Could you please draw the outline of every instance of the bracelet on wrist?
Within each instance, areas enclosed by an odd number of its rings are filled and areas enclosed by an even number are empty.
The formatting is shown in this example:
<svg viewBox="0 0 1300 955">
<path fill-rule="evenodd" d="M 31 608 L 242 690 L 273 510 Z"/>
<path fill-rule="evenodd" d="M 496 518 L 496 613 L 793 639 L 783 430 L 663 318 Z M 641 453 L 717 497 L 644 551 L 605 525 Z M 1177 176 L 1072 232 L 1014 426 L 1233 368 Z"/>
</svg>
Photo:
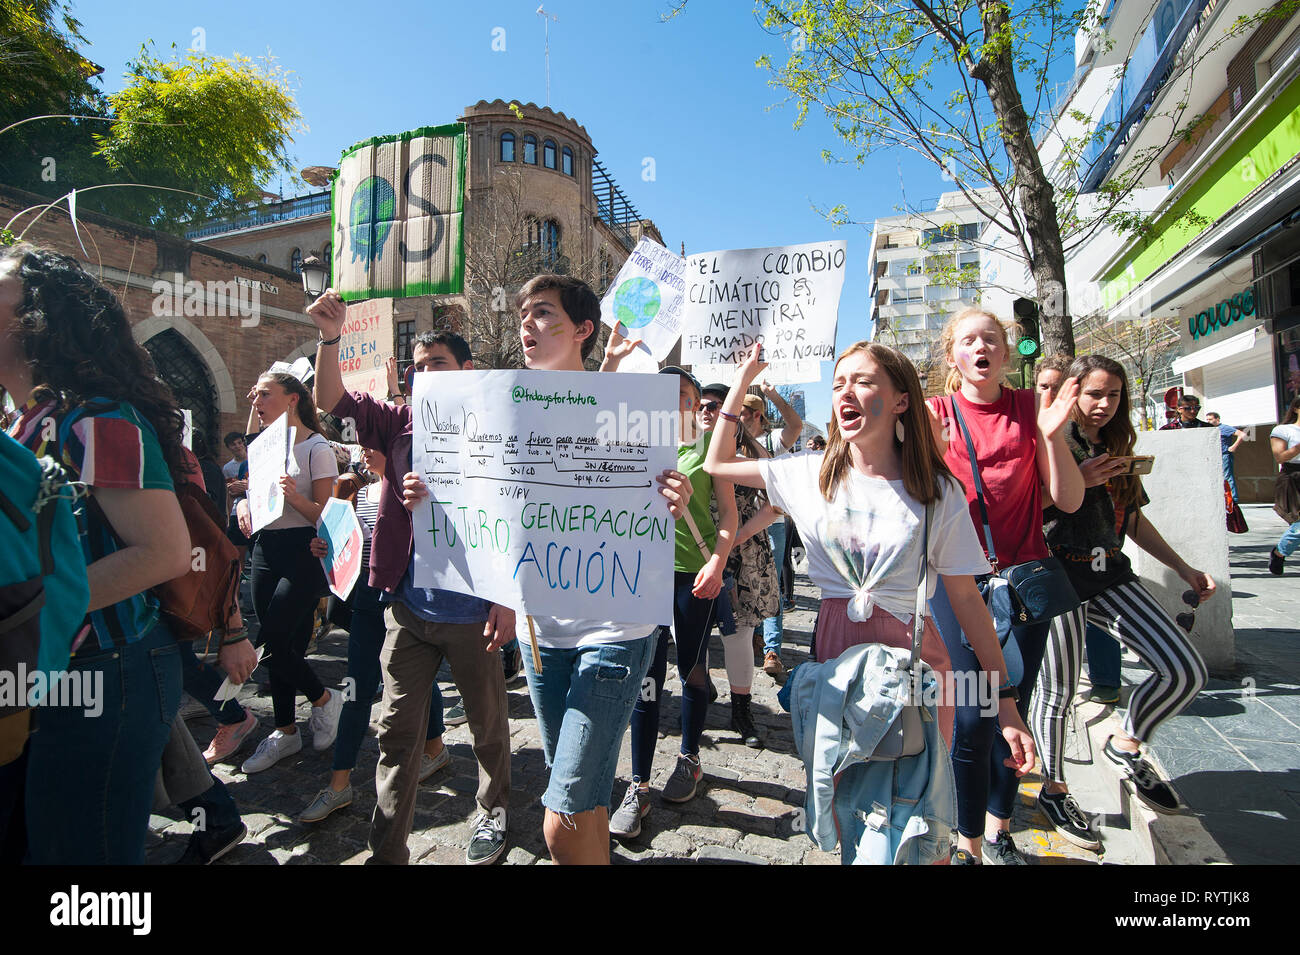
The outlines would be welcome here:
<svg viewBox="0 0 1300 955">
<path fill-rule="evenodd" d="M 326 346 L 338 344 L 341 340 L 341 333 L 330 339 L 319 338 L 318 342 L 318 346 Z"/>
<path fill-rule="evenodd" d="M 738 424 L 741 420 L 739 416 L 722 411 L 718 411 L 720 417 Z"/>
<path fill-rule="evenodd" d="M 239 629 L 225 634 L 222 639 L 221 646 L 225 646 L 240 642 L 249 639 L 248 632 L 246 626 Z"/>
</svg>

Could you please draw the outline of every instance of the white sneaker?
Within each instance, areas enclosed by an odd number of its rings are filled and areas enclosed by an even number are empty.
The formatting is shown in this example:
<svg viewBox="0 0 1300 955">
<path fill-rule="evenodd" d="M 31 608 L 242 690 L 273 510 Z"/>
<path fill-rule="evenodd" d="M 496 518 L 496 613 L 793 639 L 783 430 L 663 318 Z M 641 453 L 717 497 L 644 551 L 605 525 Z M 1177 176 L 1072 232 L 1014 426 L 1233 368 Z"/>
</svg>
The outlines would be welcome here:
<svg viewBox="0 0 1300 955">
<path fill-rule="evenodd" d="M 329 689 L 329 698 L 323 706 L 313 706 L 308 724 L 313 736 L 313 748 L 317 751 L 323 751 L 333 744 L 336 737 L 344 700 L 341 692 L 336 689 Z"/>
<path fill-rule="evenodd" d="M 242 772 L 250 774 L 266 770 L 281 760 L 302 750 L 301 732 L 286 735 L 277 729 L 261 742 L 252 756 L 245 760 L 241 767 Z"/>
</svg>

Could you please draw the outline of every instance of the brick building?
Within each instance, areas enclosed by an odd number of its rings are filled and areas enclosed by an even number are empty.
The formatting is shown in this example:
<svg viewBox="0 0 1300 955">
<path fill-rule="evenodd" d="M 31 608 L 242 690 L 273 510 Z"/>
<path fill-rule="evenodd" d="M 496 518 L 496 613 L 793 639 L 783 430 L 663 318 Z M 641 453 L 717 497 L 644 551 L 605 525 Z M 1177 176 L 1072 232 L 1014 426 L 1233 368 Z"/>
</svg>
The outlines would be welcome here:
<svg viewBox="0 0 1300 955">
<path fill-rule="evenodd" d="M 54 207 L 32 223 L 49 199 L 0 185 L 0 221 L 8 221 L 23 210 L 35 209 L 19 217 L 10 227 L 28 242 L 74 256 L 123 300 L 136 337 L 152 354 L 162 379 L 166 380 L 221 458 L 220 439 L 227 431 L 244 429 L 249 409 L 245 396 L 259 375 L 275 361 L 315 354 L 316 330 L 303 312 L 306 302 L 299 277 L 287 269 L 258 262 L 165 233 L 93 213 L 78 212 L 80 243 L 65 204 Z"/>
<path fill-rule="evenodd" d="M 465 316 L 485 308 L 488 287 L 522 282 L 479 279 L 480 289 L 469 285 L 489 271 L 481 261 L 512 245 L 523 252 L 532 272 L 550 269 L 584 277 L 600 293 L 611 282 L 638 239 L 644 235 L 662 244 L 664 240 L 652 220 L 644 219 L 596 157 L 597 152 L 584 126 L 560 112 L 530 103 L 514 110 L 502 99 L 468 105 L 457 120 L 466 125 L 467 159 L 465 218 L 466 291 L 461 294 L 397 299 L 393 305 L 398 359 L 408 361 L 411 338 L 436 324 L 464 332 Z M 238 217 L 199 225 L 186 235 L 200 244 L 292 271 L 299 270 L 302 260 L 313 253 L 329 264 L 333 255 L 329 188 L 302 196 L 260 204 Z M 476 355 L 489 350 L 491 343 L 471 340 Z M 514 211 L 517 222 L 504 222 Z"/>
</svg>

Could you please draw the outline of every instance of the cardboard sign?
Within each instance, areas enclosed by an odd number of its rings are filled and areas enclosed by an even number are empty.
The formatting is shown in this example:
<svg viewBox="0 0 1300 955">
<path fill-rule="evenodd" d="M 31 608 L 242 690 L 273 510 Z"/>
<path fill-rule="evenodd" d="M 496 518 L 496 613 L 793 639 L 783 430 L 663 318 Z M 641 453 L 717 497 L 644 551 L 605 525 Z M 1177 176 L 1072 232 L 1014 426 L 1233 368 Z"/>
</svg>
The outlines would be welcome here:
<svg viewBox="0 0 1300 955">
<path fill-rule="evenodd" d="M 671 623 L 675 522 L 654 478 L 677 465 L 678 381 L 673 376 L 498 370 L 424 373 L 414 376 L 413 468 L 423 476 L 431 494 L 413 514 L 416 586 L 470 593 L 528 613 L 645 624 Z"/>
<path fill-rule="evenodd" d="M 687 257 L 687 295 L 684 307 L 682 362 L 689 365 L 739 364 L 756 342 L 764 347 L 764 360 L 773 363 L 832 360 L 835 356 L 835 336 L 839 301 L 845 277 L 846 242 L 838 241 L 783 247 L 708 252 Z"/>
<path fill-rule="evenodd" d="M 339 364 L 345 390 L 364 392 L 379 400 L 386 400 L 388 393 L 386 362 L 393 354 L 394 331 L 393 320 L 393 300 L 384 298 L 348 305 L 346 318 L 341 328 L 341 340 L 339 344 Z"/>
<path fill-rule="evenodd" d="M 326 541 L 329 549 L 327 555 L 321 559 L 330 589 L 339 599 L 345 600 L 353 590 L 361 574 L 363 536 L 360 522 L 351 503 L 338 498 L 331 498 L 327 503 L 317 524 L 317 534 Z"/>
<path fill-rule="evenodd" d="M 601 302 L 602 323 L 611 327 L 621 326 L 621 332 L 626 338 L 642 339 L 638 350 L 647 353 L 656 362 L 663 361 L 681 335 L 682 327 L 682 310 L 686 289 L 684 278 L 685 260 L 652 240 L 643 237 L 637 243 Z"/>
<path fill-rule="evenodd" d="M 463 291 L 464 256 L 463 224 L 466 142 L 463 124 L 452 124 L 368 139 L 343 154 L 332 186 L 333 286 L 344 300 L 459 293 Z"/>
<path fill-rule="evenodd" d="M 258 531 L 284 514 L 285 500 L 279 484 L 281 477 L 290 473 L 291 450 L 295 439 L 296 429 L 287 425 L 287 414 L 283 414 L 248 445 L 248 496 L 253 532 Z"/>
</svg>

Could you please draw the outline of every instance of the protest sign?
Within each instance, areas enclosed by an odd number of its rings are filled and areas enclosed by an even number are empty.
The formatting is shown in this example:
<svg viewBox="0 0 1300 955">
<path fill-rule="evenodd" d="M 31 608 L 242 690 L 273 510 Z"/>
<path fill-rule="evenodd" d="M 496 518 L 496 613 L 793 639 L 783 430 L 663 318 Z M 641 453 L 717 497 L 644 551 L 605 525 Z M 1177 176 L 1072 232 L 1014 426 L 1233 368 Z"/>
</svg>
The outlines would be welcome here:
<svg viewBox="0 0 1300 955">
<path fill-rule="evenodd" d="M 292 376 L 305 385 L 309 382 L 314 375 L 314 369 L 310 359 L 304 356 L 291 363 L 280 361 L 273 362 L 269 370 L 271 372 L 282 372 Z"/>
<path fill-rule="evenodd" d="M 682 361 L 686 364 L 739 364 L 755 343 L 764 346 L 764 360 L 773 363 L 833 360 L 838 307 L 845 274 L 846 242 L 838 241 L 783 247 L 708 252 L 689 256 L 686 261 L 687 296 L 683 309 Z"/>
<path fill-rule="evenodd" d="M 363 537 L 361 526 L 351 502 L 338 498 L 331 498 L 324 507 L 317 525 L 317 534 L 326 541 L 328 549 L 326 556 L 321 559 L 330 589 L 340 600 L 345 600 L 352 591 L 361 573 Z"/>
<path fill-rule="evenodd" d="M 801 384 L 821 381 L 821 362 L 816 360 L 807 360 L 770 365 L 761 372 L 754 383 L 765 381 L 773 385 Z M 691 372 L 703 383 L 717 382 L 730 385 L 738 368 L 736 364 L 714 365 L 692 365 Z"/>
<path fill-rule="evenodd" d="M 463 124 L 450 124 L 365 140 L 344 153 L 332 185 L 333 286 L 344 300 L 462 293 L 464 268 L 463 219 L 466 142 Z"/>
<path fill-rule="evenodd" d="M 414 511 L 415 585 L 474 594 L 527 613 L 662 625 L 672 621 L 674 522 L 654 478 L 677 464 L 678 386 L 676 376 L 499 370 L 415 374 L 413 401 L 413 467 L 425 480 L 431 495 Z"/>
<path fill-rule="evenodd" d="M 657 362 L 663 360 L 681 335 L 682 327 L 682 308 L 686 287 L 684 279 L 685 260 L 644 236 L 639 240 L 601 301 L 602 322 L 611 327 L 621 324 L 624 337 L 642 340 L 638 350 L 646 352 Z"/>
<path fill-rule="evenodd" d="M 285 502 L 279 483 L 281 476 L 290 473 L 289 465 L 296 429 L 288 425 L 287 414 L 282 414 L 248 445 L 248 496 L 253 532 L 258 531 L 284 514 Z"/>
<path fill-rule="evenodd" d="M 340 330 L 339 361 L 344 388 L 348 391 L 362 391 L 379 400 L 386 400 L 388 393 L 386 362 L 393 354 L 393 299 L 383 298 L 352 304 L 347 307 L 347 315 Z"/>
</svg>

